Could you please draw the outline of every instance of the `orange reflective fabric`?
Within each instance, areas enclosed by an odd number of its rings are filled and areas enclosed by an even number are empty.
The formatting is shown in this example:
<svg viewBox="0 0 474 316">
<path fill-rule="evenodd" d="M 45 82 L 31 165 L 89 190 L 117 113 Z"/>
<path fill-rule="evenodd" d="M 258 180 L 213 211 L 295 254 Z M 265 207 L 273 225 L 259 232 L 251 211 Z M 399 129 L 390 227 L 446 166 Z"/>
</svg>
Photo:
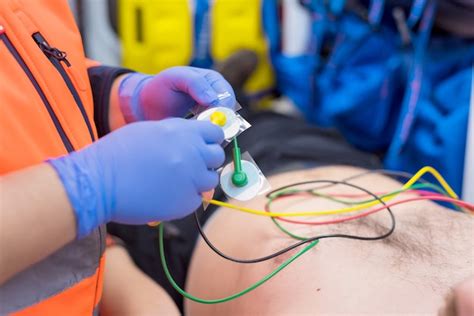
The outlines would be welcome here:
<svg viewBox="0 0 474 316">
<path fill-rule="evenodd" d="M 7 42 L 16 50 L 49 103 L 60 124 L 75 150 L 82 148 L 92 142 L 91 136 L 82 114 L 71 92 L 62 76 L 33 39 L 33 34 L 40 33 L 51 46 L 67 53 L 67 58 L 71 65 L 68 67 L 61 63 L 83 104 L 87 117 L 90 122 L 94 136 L 97 137 L 93 116 L 94 107 L 87 69 L 92 64 L 87 62 L 83 52 L 82 41 L 73 17 L 66 1 L 52 0 L 0 0 L 0 23 L 3 39 L 0 43 L 0 58 L 2 62 L 0 73 L 0 175 L 43 162 L 47 159 L 64 155 L 67 151 L 45 105 L 33 83 L 18 60 L 8 47 Z M 91 315 L 101 296 L 104 257 L 94 275 L 76 281 L 74 271 L 71 271 L 71 280 L 64 280 L 65 290 L 18 312 L 14 315 Z M 33 284 L 40 294 L 43 284 Z"/>
<path fill-rule="evenodd" d="M 91 143 L 90 134 L 75 100 L 57 69 L 51 63 L 32 38 L 33 33 L 39 32 L 51 46 L 67 53 L 67 58 L 71 66 L 61 63 L 81 99 L 95 135 L 96 131 L 93 118 L 93 100 L 87 70 L 88 64 L 84 55 L 81 38 L 74 20 L 66 1 L 48 0 L 1 0 L 0 5 L 0 24 L 4 29 L 6 35 L 25 62 L 44 93 L 65 132 L 76 150 Z M 51 157 L 55 157 L 67 153 L 55 127 L 38 93 L 18 63 L 9 52 L 4 43 L 0 42 L 0 57 L 2 61 L 0 96 L 0 174 L 37 164 Z"/>
<path fill-rule="evenodd" d="M 71 288 L 37 304 L 16 313 L 12 314 L 12 316 L 25 316 L 48 315 L 64 315 L 73 316 L 92 315 L 94 310 L 99 302 L 102 294 L 103 274 L 103 268 L 105 265 L 105 257 L 102 257 L 99 267 L 94 275 L 81 281 Z M 84 302 L 94 302 L 94 307 L 89 303 L 84 305 Z M 99 285 L 96 293 L 96 287 L 98 283 Z"/>
</svg>

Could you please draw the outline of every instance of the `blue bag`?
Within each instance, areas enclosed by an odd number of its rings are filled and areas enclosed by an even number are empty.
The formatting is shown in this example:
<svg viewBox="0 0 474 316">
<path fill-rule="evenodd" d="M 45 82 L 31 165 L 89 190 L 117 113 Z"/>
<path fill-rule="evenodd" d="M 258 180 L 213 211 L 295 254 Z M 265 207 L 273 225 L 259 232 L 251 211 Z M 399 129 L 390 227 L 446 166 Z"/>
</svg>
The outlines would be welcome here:
<svg viewBox="0 0 474 316">
<path fill-rule="evenodd" d="M 274 56 L 274 64 L 277 71 L 279 89 L 295 103 L 306 119 L 323 127 L 337 127 L 352 144 L 367 150 L 384 150 L 388 147 L 396 125 L 392 118 L 397 115 L 404 87 L 403 83 L 406 66 L 402 54 L 398 54 L 401 45 L 397 33 L 387 27 L 379 25 L 383 14 L 384 0 L 371 0 L 368 21 L 351 12 L 333 12 L 320 1 L 312 1 L 309 7 L 313 13 L 312 31 L 313 37 L 307 55 L 292 57 L 280 55 Z M 322 55 L 323 40 L 334 43 L 327 57 Z"/>
<path fill-rule="evenodd" d="M 431 25 L 433 21 L 436 2 L 431 0 L 427 5 L 420 25 L 421 31 L 415 41 L 415 51 L 410 75 L 410 79 L 402 105 L 401 113 L 395 135 L 393 139 L 385 159 L 385 164 L 388 168 L 414 172 L 425 165 L 431 165 L 439 170 L 457 193 L 462 191 L 463 172 L 472 75 L 472 67 L 474 60 L 474 42 L 460 39 L 445 37 L 436 37 L 429 40 Z"/>
<path fill-rule="evenodd" d="M 306 55 L 289 58 L 278 54 L 274 55 L 274 64 L 277 70 L 279 87 L 283 93 L 291 98 L 307 119 L 321 126 L 337 127 L 351 143 L 363 149 L 382 153 L 386 151 L 385 164 L 387 168 L 414 172 L 425 165 L 432 165 L 444 175 L 459 194 L 462 186 L 464 152 L 466 137 L 474 48 L 473 41 L 444 37 L 432 38 L 431 33 L 437 1 L 431 0 L 415 0 L 411 2 L 411 10 L 405 25 L 412 47 L 403 47 L 404 39 L 383 17 L 384 0 L 370 0 L 369 23 L 357 15 L 345 12 L 334 21 L 323 19 L 313 21 L 313 42 L 319 43 Z M 327 58 L 320 53 L 322 39 L 330 39 L 334 44 Z M 328 8 L 313 7 L 324 14 Z M 410 30 L 419 27 L 418 34 Z"/>
<path fill-rule="evenodd" d="M 336 27 L 336 18 L 340 16 L 340 11 L 345 1 L 335 1 L 329 9 L 323 0 L 301 0 L 300 3 L 308 10 L 311 15 L 311 37 L 305 52 L 297 56 L 288 56 L 274 48 L 272 52 L 272 60 L 277 76 L 277 86 L 279 91 L 288 97 L 293 101 L 305 118 L 311 118 L 315 109 L 314 108 L 317 103 L 316 86 L 316 82 L 319 71 L 323 63 L 321 56 L 321 50 L 323 46 L 323 40 L 333 38 Z"/>
<path fill-rule="evenodd" d="M 386 149 L 393 135 L 395 124 L 392 118 L 398 115 L 400 99 L 404 88 L 403 84 L 406 65 L 400 47 L 400 41 L 396 33 L 389 28 L 381 25 L 370 24 L 353 14 L 346 14 L 340 20 L 338 38 L 330 56 L 322 71 L 318 75 L 316 88 L 318 96 L 316 104 L 313 108 L 310 119 L 320 125 L 337 127 L 349 141 L 358 147 L 366 150 L 377 151 Z M 372 16 L 376 24 L 380 19 L 381 14 Z"/>
</svg>

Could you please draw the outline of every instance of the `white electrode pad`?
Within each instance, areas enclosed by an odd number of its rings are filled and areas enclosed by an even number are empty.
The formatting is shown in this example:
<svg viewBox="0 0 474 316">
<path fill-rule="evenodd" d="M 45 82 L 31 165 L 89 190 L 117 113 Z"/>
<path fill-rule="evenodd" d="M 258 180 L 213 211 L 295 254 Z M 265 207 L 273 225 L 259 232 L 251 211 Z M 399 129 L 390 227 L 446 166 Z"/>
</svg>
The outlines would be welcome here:
<svg viewBox="0 0 474 316">
<path fill-rule="evenodd" d="M 234 164 L 230 163 L 226 166 L 225 166 L 220 175 L 220 184 L 222 189 L 227 196 L 240 201 L 247 201 L 252 199 L 258 195 L 261 191 L 264 183 L 264 178 L 262 178 L 261 173 L 255 164 L 249 161 L 242 160 L 242 171 L 246 173 L 248 181 L 248 184 L 243 187 L 239 187 L 235 186 L 232 182 L 232 177 L 234 170 Z"/>
<path fill-rule="evenodd" d="M 225 115 L 225 123 L 222 127 L 226 140 L 229 140 L 238 135 L 241 129 L 242 122 L 237 115 L 233 110 L 225 107 L 216 107 L 214 108 L 210 108 L 204 111 L 197 116 L 197 120 L 204 121 L 211 121 L 211 116 L 213 113 L 218 111 Z"/>
</svg>

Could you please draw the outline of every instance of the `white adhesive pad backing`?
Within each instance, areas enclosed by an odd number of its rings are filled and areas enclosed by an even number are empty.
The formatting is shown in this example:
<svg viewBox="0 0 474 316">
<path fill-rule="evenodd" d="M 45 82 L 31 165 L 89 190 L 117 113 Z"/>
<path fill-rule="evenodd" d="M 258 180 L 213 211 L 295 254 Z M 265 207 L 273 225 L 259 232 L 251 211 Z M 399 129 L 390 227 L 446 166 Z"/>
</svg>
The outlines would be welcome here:
<svg viewBox="0 0 474 316">
<path fill-rule="evenodd" d="M 214 107 L 216 108 L 211 108 L 203 112 L 198 115 L 197 120 L 204 121 L 210 121 L 210 117 L 215 111 L 219 111 L 225 114 L 226 118 L 226 124 L 222 127 L 226 140 L 232 139 L 234 137 L 239 133 L 241 123 L 237 117 L 236 113 L 232 110 L 228 108 L 224 107 Z"/>
<path fill-rule="evenodd" d="M 222 189 L 227 196 L 240 201 L 247 201 L 257 196 L 261 189 L 263 184 L 263 180 L 260 175 L 257 167 L 252 163 L 246 160 L 242 160 L 242 167 L 243 171 L 247 174 L 248 182 L 246 186 L 240 188 L 235 186 L 232 182 L 232 175 L 234 171 L 234 163 L 229 163 L 222 171 L 220 177 L 220 184 Z"/>
</svg>

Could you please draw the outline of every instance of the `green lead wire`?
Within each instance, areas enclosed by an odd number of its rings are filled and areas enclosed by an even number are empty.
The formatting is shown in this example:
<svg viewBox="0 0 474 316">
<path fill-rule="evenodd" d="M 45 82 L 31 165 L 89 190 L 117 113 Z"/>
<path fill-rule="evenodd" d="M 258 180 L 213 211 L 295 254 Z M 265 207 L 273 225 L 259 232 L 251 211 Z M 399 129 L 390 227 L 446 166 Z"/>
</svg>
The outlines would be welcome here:
<svg viewBox="0 0 474 316">
<path fill-rule="evenodd" d="M 239 292 L 224 298 L 208 300 L 199 298 L 192 295 L 183 290 L 175 281 L 171 275 L 166 262 L 164 247 L 164 223 L 161 223 L 159 227 L 159 245 L 160 257 L 161 261 L 166 277 L 174 289 L 180 293 L 184 297 L 193 301 L 204 304 L 216 304 L 230 301 L 235 299 L 254 290 L 259 287 L 265 283 L 285 268 L 290 264 L 312 248 L 320 241 L 316 240 L 310 243 L 304 248 L 290 258 L 285 261 L 273 271 L 254 284 L 243 290 Z"/>
<path fill-rule="evenodd" d="M 243 170 L 242 168 L 241 153 L 239 146 L 238 147 L 237 137 L 234 137 L 233 142 L 234 147 L 233 149 L 233 153 L 234 171 L 232 175 L 232 183 L 237 187 L 243 187 L 247 185 L 248 183 L 248 179 L 247 175 Z"/>
<path fill-rule="evenodd" d="M 410 190 L 425 189 L 432 189 L 444 195 L 448 195 L 443 189 L 438 186 L 431 184 L 427 184 L 421 183 L 419 184 L 415 184 L 406 189 L 397 190 L 392 192 L 381 195 L 380 198 L 390 197 Z M 332 196 L 321 193 L 315 190 L 312 190 L 311 193 L 317 196 L 319 196 L 330 200 L 348 205 L 352 205 L 363 204 L 371 202 L 377 199 L 370 199 L 355 201 L 340 199 L 332 197 Z"/>
<path fill-rule="evenodd" d="M 295 189 L 287 189 L 289 190 L 276 191 L 272 195 L 268 197 L 267 206 L 268 208 L 279 196 L 286 195 L 290 195 L 299 193 L 303 192 L 307 192 L 316 196 L 348 205 L 361 204 L 371 202 L 377 199 L 370 199 L 362 201 L 349 201 L 332 197 L 332 196 L 320 193 L 315 190 L 306 191 Z M 409 190 L 422 189 L 432 189 L 444 195 L 449 196 L 445 190 L 439 186 L 431 183 L 419 183 L 413 185 L 407 189 L 394 191 L 380 196 L 382 198 L 392 196 Z M 308 238 L 303 236 L 297 235 L 291 232 L 278 222 L 277 218 L 273 217 L 269 217 L 272 221 L 280 231 L 293 238 L 299 240 L 307 240 Z M 460 211 L 461 210 L 458 206 L 453 203 L 453 206 Z"/>
<path fill-rule="evenodd" d="M 243 290 L 230 296 L 218 299 L 203 299 L 196 297 L 180 288 L 171 275 L 166 260 L 164 246 L 164 224 L 159 225 L 159 248 L 161 261 L 166 277 L 174 289 L 187 299 L 204 304 L 216 304 L 231 301 L 252 291 L 261 286 L 280 272 L 290 264 L 312 248 L 318 244 L 319 240 L 313 241 L 300 251 L 285 261 L 273 271 L 254 284 Z M 404 190 L 398 190 L 382 196 L 392 196 L 411 189 L 429 188 L 446 195 L 446 192 L 438 186 L 430 183 L 424 183 L 420 184 L 415 184 Z M 247 176 L 242 170 L 240 152 L 236 138 L 234 138 L 234 175 L 242 173 Z M 311 189 L 308 193 L 345 204 L 354 204 L 365 203 L 369 201 L 373 201 L 373 199 L 362 201 L 350 201 L 334 198 L 328 195 L 323 194 Z M 277 192 L 268 197 L 267 207 L 281 195 L 289 195 L 305 191 L 294 189 L 291 190 L 284 190 Z M 305 240 L 308 238 L 294 234 L 282 226 L 275 218 L 270 217 L 274 224 L 283 232 L 291 237 L 301 240 Z"/>
</svg>

